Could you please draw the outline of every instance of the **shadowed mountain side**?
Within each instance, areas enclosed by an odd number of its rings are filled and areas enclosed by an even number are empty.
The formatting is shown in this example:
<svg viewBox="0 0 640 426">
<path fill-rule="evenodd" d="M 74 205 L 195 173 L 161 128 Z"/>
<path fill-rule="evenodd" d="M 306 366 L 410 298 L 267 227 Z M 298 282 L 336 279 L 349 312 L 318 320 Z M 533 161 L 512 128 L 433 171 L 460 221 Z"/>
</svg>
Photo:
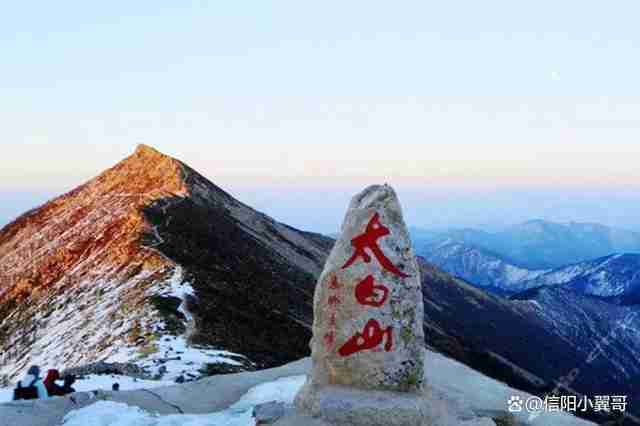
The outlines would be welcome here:
<svg viewBox="0 0 640 426">
<path fill-rule="evenodd" d="M 538 353 L 533 353 L 530 346 L 532 337 L 541 342 L 541 348 L 546 346 L 553 348 L 560 345 L 560 340 L 543 329 L 530 324 L 531 318 L 522 315 L 510 301 L 489 294 L 445 273 L 422 260 L 421 269 L 425 302 L 425 323 L 427 344 L 455 358 L 513 386 L 540 391 L 547 385 L 545 381 L 533 375 L 523 375 L 510 371 L 514 365 L 526 366 L 525 371 L 547 370 L 554 367 L 555 353 L 548 351 L 540 357 Z M 562 359 L 562 363 L 569 363 L 576 360 L 577 353 L 567 352 L 558 354 Z M 552 374 L 560 375 L 565 372 L 556 367 Z M 500 359 L 513 360 L 510 365 Z"/>
<path fill-rule="evenodd" d="M 244 230 L 242 223 L 230 216 L 224 208 L 213 204 L 201 204 L 189 199 L 175 198 L 161 200 L 145 210 L 145 215 L 158 233 L 146 235 L 151 240 L 161 238 L 154 243 L 156 249 L 187 270 L 186 280 L 193 286 L 197 297 L 189 301 L 188 308 L 195 318 L 196 330 L 191 336 L 192 343 L 220 346 L 232 351 L 244 354 L 262 366 L 281 364 L 309 354 L 308 342 L 313 314 L 311 306 L 315 277 L 292 263 Z"/>
</svg>

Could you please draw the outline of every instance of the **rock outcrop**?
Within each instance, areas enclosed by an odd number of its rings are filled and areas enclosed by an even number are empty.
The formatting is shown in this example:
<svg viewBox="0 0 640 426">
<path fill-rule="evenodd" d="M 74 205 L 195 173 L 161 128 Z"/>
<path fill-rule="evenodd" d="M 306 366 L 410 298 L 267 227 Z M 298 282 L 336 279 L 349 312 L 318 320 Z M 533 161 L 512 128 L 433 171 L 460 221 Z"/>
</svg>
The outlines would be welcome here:
<svg viewBox="0 0 640 426">
<path fill-rule="evenodd" d="M 313 338 L 311 342 L 313 369 L 307 383 L 296 399 L 301 412 L 310 413 L 334 424 L 356 424 L 354 418 L 364 425 L 421 425 L 428 414 L 424 398 L 423 367 L 423 306 L 420 275 L 398 199 L 392 188 L 386 185 L 369 187 L 352 199 L 343 224 L 341 235 L 330 254 L 317 285 L 314 300 Z"/>
</svg>

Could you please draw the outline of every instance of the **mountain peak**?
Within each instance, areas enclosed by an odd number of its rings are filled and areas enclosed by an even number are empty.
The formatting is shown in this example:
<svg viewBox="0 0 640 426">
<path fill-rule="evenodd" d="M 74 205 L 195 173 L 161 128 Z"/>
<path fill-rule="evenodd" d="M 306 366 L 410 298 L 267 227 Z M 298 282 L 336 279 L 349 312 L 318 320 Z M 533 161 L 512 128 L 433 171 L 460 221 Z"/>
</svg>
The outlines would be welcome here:
<svg viewBox="0 0 640 426">
<path fill-rule="evenodd" d="M 136 149 L 134 153 L 86 184 L 92 188 L 92 194 L 127 195 L 135 195 L 156 198 L 162 196 L 175 194 L 186 195 L 188 191 L 185 182 L 185 166 L 179 161 L 149 146 L 141 144 Z"/>
<path fill-rule="evenodd" d="M 156 149 L 148 145 L 144 144 L 140 144 L 135 148 L 134 156 L 138 157 L 153 158 L 167 158 L 169 157 Z"/>
<path fill-rule="evenodd" d="M 132 155 L 75 189 L 27 213 L 0 230 L 0 353 L 3 357 L 0 376 L 14 377 L 34 363 L 55 365 L 62 369 L 102 360 L 134 360 L 147 368 L 156 368 L 154 360 L 175 355 L 176 347 L 207 351 L 222 348 L 251 356 L 254 363 L 270 366 L 306 355 L 311 319 L 311 301 L 315 275 L 319 273 L 333 241 L 286 226 L 240 202 L 182 162 L 142 144 Z M 260 318 L 262 326 L 258 335 L 245 327 Z M 191 365 L 196 378 L 203 365 Z M 197 359 L 208 359 L 204 352 Z M 187 346 L 193 341 L 199 348 Z"/>
</svg>

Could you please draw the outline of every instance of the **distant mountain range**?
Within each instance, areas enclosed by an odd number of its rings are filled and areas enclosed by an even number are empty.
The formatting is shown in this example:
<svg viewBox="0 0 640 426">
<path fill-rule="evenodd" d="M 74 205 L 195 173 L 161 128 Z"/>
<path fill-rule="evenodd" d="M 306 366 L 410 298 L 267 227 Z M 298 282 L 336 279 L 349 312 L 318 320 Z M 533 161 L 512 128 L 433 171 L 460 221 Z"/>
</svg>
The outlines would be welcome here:
<svg viewBox="0 0 640 426">
<path fill-rule="evenodd" d="M 599 297 L 606 301 L 623 305 L 640 304 L 640 254 L 615 254 L 550 270 L 529 270 L 513 265 L 491 252 L 466 244 L 448 240 L 438 244 L 436 244 L 421 252 L 425 259 L 447 272 L 466 280 L 476 286 L 497 295 L 509 296 L 535 287 L 561 285 L 581 293 Z"/>
<path fill-rule="evenodd" d="M 435 243 L 418 245 L 417 252 L 429 262 L 437 266 L 444 271 L 461 278 L 479 287 L 498 295 L 509 295 L 527 289 L 523 284 L 548 271 L 533 271 L 517 266 L 503 259 L 500 255 L 473 245 L 449 238 Z"/>
<path fill-rule="evenodd" d="M 436 233 L 425 231 L 414 232 L 416 251 L 427 260 L 440 268 L 477 286 L 498 295 L 510 295 L 540 286 L 565 285 L 579 292 L 604 298 L 609 301 L 620 304 L 638 304 L 640 291 L 640 254 L 634 253 L 613 254 L 607 251 L 618 248 L 633 251 L 638 248 L 631 243 L 639 235 L 633 232 L 617 230 L 594 224 L 576 224 L 564 225 L 538 221 L 531 221 L 506 233 L 488 234 L 481 231 L 467 229 Z M 571 261 L 564 265 L 542 269 L 532 269 L 524 265 L 541 264 L 536 260 L 532 261 L 525 259 L 522 249 L 514 260 L 514 250 L 500 251 L 502 247 L 525 246 L 517 241 L 519 235 L 527 235 L 528 241 L 532 241 L 534 232 L 524 232 L 526 230 L 539 229 L 543 234 L 538 240 L 537 246 L 547 245 L 546 253 L 564 252 L 563 258 Z M 601 256 L 586 260 L 579 260 L 590 252 L 594 254 L 606 253 Z M 553 238 L 549 235 L 557 230 L 562 238 Z M 575 254 L 569 255 L 568 247 L 575 247 Z M 538 258 L 536 250 L 532 250 L 532 256 Z M 544 262 L 549 265 L 559 262 Z"/>
<path fill-rule="evenodd" d="M 561 285 L 566 288 L 570 288 L 578 292 L 600 297 L 604 299 L 612 299 L 619 303 L 626 304 L 633 304 L 640 294 L 640 254 L 616 254 L 555 269 L 539 275 L 531 280 L 523 282 L 522 286 L 529 288 L 544 286 Z"/>
<path fill-rule="evenodd" d="M 530 270 L 540 270 L 551 269 L 601 257 L 616 253 L 640 253 L 640 233 L 618 229 L 592 223 L 571 223 L 563 224 L 540 220 L 531 220 L 496 233 L 492 233 L 470 228 L 436 232 L 426 230 L 412 229 L 418 251 L 422 251 L 429 246 L 449 239 L 476 247 L 498 255 L 501 259 L 513 265 Z"/>
</svg>

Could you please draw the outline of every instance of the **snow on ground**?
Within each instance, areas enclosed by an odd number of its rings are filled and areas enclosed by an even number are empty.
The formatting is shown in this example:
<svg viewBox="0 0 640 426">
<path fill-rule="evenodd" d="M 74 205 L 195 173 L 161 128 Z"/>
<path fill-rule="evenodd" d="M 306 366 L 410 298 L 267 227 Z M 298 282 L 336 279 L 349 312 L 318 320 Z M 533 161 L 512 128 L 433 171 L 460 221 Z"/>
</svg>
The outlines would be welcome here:
<svg viewBox="0 0 640 426">
<path fill-rule="evenodd" d="M 152 376 L 159 375 L 164 380 L 173 381 L 181 375 L 188 381 L 203 377 L 201 370 L 208 364 L 227 364 L 233 366 L 243 366 L 239 359 L 248 361 L 243 355 L 223 350 L 191 347 L 184 336 L 175 336 L 165 335 L 155 342 L 157 350 L 151 354 L 145 355 L 138 353 L 136 348 L 124 347 L 104 361 L 108 363 L 128 363 L 132 362 L 146 370 Z"/>
<path fill-rule="evenodd" d="M 84 379 L 76 381 L 73 386 L 77 392 L 84 392 L 96 390 L 111 390 L 113 384 L 118 382 L 121 391 L 144 389 L 148 389 L 165 386 L 169 386 L 175 384 L 171 381 L 163 380 L 142 380 L 133 378 L 128 376 L 114 375 L 89 375 Z"/>
<path fill-rule="evenodd" d="M 531 270 L 522 268 L 509 264 L 505 263 L 504 270 L 506 282 L 516 284 L 524 282 L 528 280 L 532 280 L 550 271 L 548 270 Z"/>
<path fill-rule="evenodd" d="M 225 411 L 208 415 L 172 415 L 159 417 L 150 414 L 136 407 L 131 407 L 125 404 L 108 401 L 100 401 L 88 407 L 71 412 L 65 418 L 63 426 L 214 426 L 251 426 L 255 424 L 250 411 L 242 412 Z"/>
<path fill-rule="evenodd" d="M 280 401 L 290 405 L 307 377 L 301 375 L 282 378 L 278 380 L 264 383 L 249 389 L 247 393 L 228 409 L 209 414 L 197 415 L 181 415 L 159 416 L 125 404 L 108 401 L 99 401 L 90 406 L 68 413 L 62 426 L 253 426 L 252 411 L 257 404 L 273 401 Z M 445 396 L 449 400 L 474 412 L 505 412 L 508 408 L 508 402 L 511 397 L 518 396 L 525 402 L 531 395 L 511 388 L 504 384 L 483 375 L 458 362 L 436 353 L 429 351 L 425 362 L 429 372 L 428 381 L 435 394 Z M 514 413 L 520 423 L 534 426 L 578 426 L 594 424 L 576 418 L 566 413 L 531 413 L 525 410 Z"/>
<path fill-rule="evenodd" d="M 84 378 L 76 381 L 73 386 L 77 392 L 86 392 L 96 390 L 111 390 L 114 383 L 119 383 L 121 391 L 143 389 L 149 389 L 164 386 L 168 386 L 174 384 L 174 382 L 165 380 L 142 380 L 133 378 L 128 376 L 112 375 L 89 375 Z M 13 388 L 2 388 L 0 391 L 0 403 L 11 401 L 13 397 Z M 57 383 L 62 385 L 62 381 Z"/>
<path fill-rule="evenodd" d="M 122 363 L 133 362 L 147 371 L 153 376 L 159 375 L 164 380 L 174 380 L 181 376 L 187 381 L 193 380 L 203 377 L 201 371 L 208 364 L 225 364 L 235 367 L 241 367 L 246 363 L 251 363 L 244 356 L 223 350 L 208 348 L 200 348 L 188 345 L 187 340 L 189 331 L 193 325 L 193 317 L 186 307 L 187 298 L 194 295 L 194 291 L 190 283 L 184 279 L 184 273 L 182 268 L 177 266 L 173 274 L 168 280 L 162 281 L 147 291 L 148 296 L 178 297 L 182 302 L 177 310 L 184 315 L 186 321 L 187 333 L 180 336 L 164 334 L 158 341 L 154 342 L 155 347 L 153 352 L 142 354 L 138 348 L 124 346 L 109 356 L 105 361 L 109 363 Z M 163 328 L 166 324 L 162 322 L 156 325 L 158 331 Z"/>
<path fill-rule="evenodd" d="M 280 401 L 288 404 L 292 404 L 297 393 L 304 384 L 306 379 L 306 375 L 293 376 L 282 378 L 272 382 L 269 382 L 258 385 L 249 390 L 233 407 L 237 409 L 252 408 L 256 405 L 272 401 Z"/>
<path fill-rule="evenodd" d="M 13 397 L 13 388 L 0 388 L 0 403 L 11 401 Z"/>
<path fill-rule="evenodd" d="M 189 322 L 193 321 L 193 317 L 186 308 L 186 301 L 189 296 L 193 297 L 195 295 L 194 290 L 190 283 L 184 280 L 184 274 L 181 266 L 177 266 L 173 276 L 171 278 L 168 283 L 168 288 L 165 287 L 158 295 L 176 297 L 182 300 L 182 303 L 177 310 L 182 313 L 187 321 Z"/>
<path fill-rule="evenodd" d="M 193 380 L 202 377 L 201 369 L 207 364 L 228 364 L 234 366 L 242 366 L 242 363 L 233 358 L 245 358 L 241 355 L 222 350 L 206 349 L 200 349 L 188 345 L 185 338 L 181 336 L 164 336 L 161 340 L 157 342 L 158 350 L 157 352 L 137 361 L 136 364 L 146 369 L 153 374 L 161 374 L 163 379 L 174 381 L 177 377 L 182 376 L 187 380 Z M 165 371 L 163 375 L 160 371 L 161 369 Z"/>
<path fill-rule="evenodd" d="M 79 410 L 72 411 L 65 417 L 64 426 L 212 426 L 253 426 L 252 410 L 255 405 L 272 401 L 280 401 L 289 404 L 293 403 L 294 397 L 304 383 L 306 376 L 302 375 L 284 378 L 254 387 L 237 402 L 227 410 L 205 415 L 180 415 L 156 416 L 138 408 L 110 401 L 101 401 Z"/>
</svg>

